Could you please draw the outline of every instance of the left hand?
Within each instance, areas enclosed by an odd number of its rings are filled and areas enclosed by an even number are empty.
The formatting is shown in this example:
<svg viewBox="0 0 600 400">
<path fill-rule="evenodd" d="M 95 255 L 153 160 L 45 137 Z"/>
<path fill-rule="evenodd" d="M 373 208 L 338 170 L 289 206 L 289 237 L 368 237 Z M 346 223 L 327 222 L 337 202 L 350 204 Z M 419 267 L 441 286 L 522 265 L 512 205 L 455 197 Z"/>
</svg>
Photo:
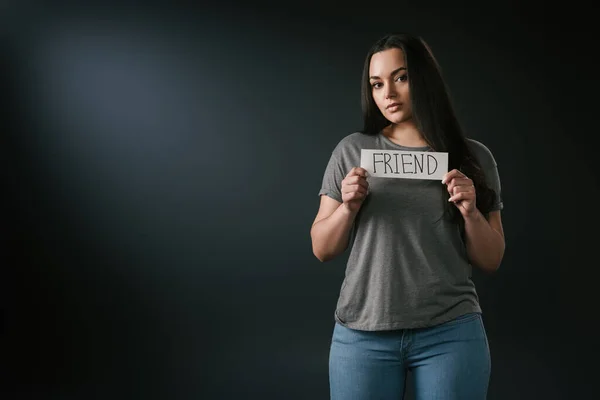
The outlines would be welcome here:
<svg viewBox="0 0 600 400">
<path fill-rule="evenodd" d="M 450 195 L 449 201 L 454 203 L 464 217 L 470 217 L 476 210 L 476 191 L 472 180 L 457 169 L 454 169 L 443 176 L 442 183 L 447 185 L 447 189 Z"/>
</svg>

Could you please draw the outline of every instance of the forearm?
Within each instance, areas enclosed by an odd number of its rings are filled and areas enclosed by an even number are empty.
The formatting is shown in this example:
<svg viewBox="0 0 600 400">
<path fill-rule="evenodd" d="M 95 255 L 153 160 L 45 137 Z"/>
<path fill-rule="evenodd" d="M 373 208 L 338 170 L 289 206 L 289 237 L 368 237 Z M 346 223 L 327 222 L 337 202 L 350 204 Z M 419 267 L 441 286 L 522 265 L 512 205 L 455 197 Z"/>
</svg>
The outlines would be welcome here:
<svg viewBox="0 0 600 400">
<path fill-rule="evenodd" d="M 479 211 L 475 210 L 472 216 L 465 218 L 465 230 L 467 254 L 472 264 L 487 272 L 493 272 L 498 269 L 504 255 L 505 243 L 503 235 L 499 232 L 491 227 L 483 214 Z"/>
<path fill-rule="evenodd" d="M 348 244 L 349 236 L 356 214 L 348 209 L 344 204 L 341 204 L 330 216 L 319 221 L 314 224 L 311 229 L 311 235 L 313 252 L 318 259 L 323 262 L 330 260 L 334 258 L 345 250 Z"/>
</svg>

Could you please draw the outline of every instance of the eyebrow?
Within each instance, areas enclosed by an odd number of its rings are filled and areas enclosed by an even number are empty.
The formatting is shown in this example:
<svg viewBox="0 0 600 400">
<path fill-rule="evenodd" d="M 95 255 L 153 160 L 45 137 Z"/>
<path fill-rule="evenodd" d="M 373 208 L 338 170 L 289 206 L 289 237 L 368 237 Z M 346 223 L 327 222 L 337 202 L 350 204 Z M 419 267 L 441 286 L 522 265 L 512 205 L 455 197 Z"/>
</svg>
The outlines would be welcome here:
<svg viewBox="0 0 600 400">
<path fill-rule="evenodd" d="M 400 71 L 402 70 L 406 70 L 406 67 L 401 67 L 391 72 L 390 76 L 394 75 Z M 370 79 L 380 79 L 380 77 L 378 76 L 370 76 L 369 80 Z"/>
</svg>

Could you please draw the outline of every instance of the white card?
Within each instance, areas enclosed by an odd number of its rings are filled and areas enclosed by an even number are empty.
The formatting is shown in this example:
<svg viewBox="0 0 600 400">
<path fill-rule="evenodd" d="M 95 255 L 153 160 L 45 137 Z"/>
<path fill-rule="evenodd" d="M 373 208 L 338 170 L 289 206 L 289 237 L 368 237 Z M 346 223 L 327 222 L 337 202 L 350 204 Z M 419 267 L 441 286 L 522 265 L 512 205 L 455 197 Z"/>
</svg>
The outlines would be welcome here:
<svg viewBox="0 0 600 400">
<path fill-rule="evenodd" d="M 402 151 L 371 149 L 361 149 L 361 167 L 367 170 L 369 175 L 375 177 L 416 179 L 441 180 L 448 171 L 448 153 L 444 152 Z"/>
</svg>

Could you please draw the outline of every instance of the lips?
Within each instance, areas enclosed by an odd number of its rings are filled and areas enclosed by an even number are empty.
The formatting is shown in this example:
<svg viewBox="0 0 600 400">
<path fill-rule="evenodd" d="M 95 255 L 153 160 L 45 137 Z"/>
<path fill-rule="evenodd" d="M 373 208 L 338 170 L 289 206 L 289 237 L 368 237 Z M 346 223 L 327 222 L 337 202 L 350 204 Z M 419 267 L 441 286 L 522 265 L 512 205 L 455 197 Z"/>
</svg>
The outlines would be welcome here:
<svg viewBox="0 0 600 400">
<path fill-rule="evenodd" d="M 399 108 L 401 104 L 399 103 L 390 103 L 386 108 L 386 109 L 391 111 L 395 111 Z"/>
</svg>

